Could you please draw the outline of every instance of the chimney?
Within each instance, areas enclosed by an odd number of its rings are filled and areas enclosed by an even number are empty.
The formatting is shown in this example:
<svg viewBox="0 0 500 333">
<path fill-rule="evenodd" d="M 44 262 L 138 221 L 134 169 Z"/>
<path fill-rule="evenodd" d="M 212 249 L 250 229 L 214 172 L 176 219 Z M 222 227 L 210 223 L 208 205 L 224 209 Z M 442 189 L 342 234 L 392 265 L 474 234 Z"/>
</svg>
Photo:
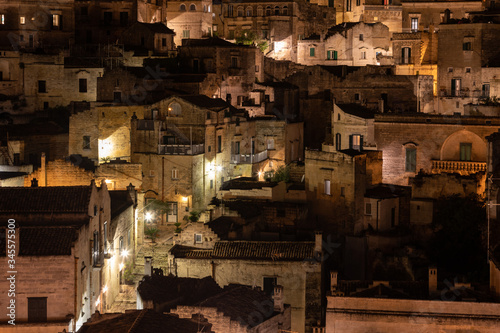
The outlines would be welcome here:
<svg viewBox="0 0 500 333">
<path fill-rule="evenodd" d="M 430 267 L 429 268 L 429 294 L 435 293 L 437 290 L 437 268 L 433 266 L 432 266 Z"/>
<path fill-rule="evenodd" d="M 278 285 L 274 287 L 274 295 L 272 296 L 274 301 L 274 311 L 281 313 L 284 311 L 283 296 L 283 287 Z"/>
<path fill-rule="evenodd" d="M 147 276 L 151 276 L 152 270 L 152 257 L 150 256 L 145 256 L 144 259 L 145 260 L 144 265 L 144 275 Z"/>
<path fill-rule="evenodd" d="M 323 243 L 322 236 L 322 232 L 318 231 L 315 234 L 315 239 L 314 256 L 315 258 L 321 260 L 322 256 L 322 241 Z"/>
<path fill-rule="evenodd" d="M 338 272 L 336 271 L 331 271 L 330 274 L 330 279 L 331 285 L 330 290 L 332 293 L 337 290 L 338 282 Z"/>
<path fill-rule="evenodd" d="M 35 178 L 34 177 L 31 181 L 31 187 L 38 187 L 38 180 Z"/>
<path fill-rule="evenodd" d="M 40 182 L 40 186 L 47 186 L 46 173 L 46 157 L 44 152 L 42 152 L 41 157 L 41 163 Z"/>
</svg>

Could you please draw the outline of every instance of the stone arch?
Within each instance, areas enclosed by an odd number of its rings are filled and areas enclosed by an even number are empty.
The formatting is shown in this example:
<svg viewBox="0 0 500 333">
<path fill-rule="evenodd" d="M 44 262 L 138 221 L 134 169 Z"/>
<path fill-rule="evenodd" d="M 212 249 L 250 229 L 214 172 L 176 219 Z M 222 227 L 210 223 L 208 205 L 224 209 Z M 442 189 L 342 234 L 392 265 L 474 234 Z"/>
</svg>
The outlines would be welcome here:
<svg viewBox="0 0 500 333">
<path fill-rule="evenodd" d="M 485 141 L 481 137 L 474 133 L 470 131 L 464 129 L 453 133 L 446 138 L 441 147 L 440 154 L 440 160 L 445 161 L 461 161 L 460 150 L 461 143 L 471 143 L 471 152 L 470 161 L 479 162 L 487 162 L 487 146 Z"/>
</svg>

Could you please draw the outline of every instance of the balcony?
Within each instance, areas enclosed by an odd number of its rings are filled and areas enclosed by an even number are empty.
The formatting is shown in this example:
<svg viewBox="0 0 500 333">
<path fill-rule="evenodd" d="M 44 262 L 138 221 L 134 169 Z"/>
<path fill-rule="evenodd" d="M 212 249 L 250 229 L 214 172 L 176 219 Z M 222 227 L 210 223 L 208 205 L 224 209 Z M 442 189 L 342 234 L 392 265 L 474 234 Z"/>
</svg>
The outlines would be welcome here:
<svg viewBox="0 0 500 333">
<path fill-rule="evenodd" d="M 185 145 L 172 144 L 168 145 L 159 145 L 158 152 L 158 154 L 173 155 L 195 155 L 204 153 L 204 144 L 192 145 Z"/>
<path fill-rule="evenodd" d="M 237 154 L 231 155 L 231 163 L 234 164 L 247 164 L 258 163 L 268 158 L 268 151 L 266 150 L 256 154 Z"/>
<path fill-rule="evenodd" d="M 486 162 L 461 161 L 443 161 L 434 160 L 432 163 L 432 171 L 436 173 L 444 172 L 445 173 L 458 173 L 464 175 L 480 172 L 486 171 Z"/>
</svg>

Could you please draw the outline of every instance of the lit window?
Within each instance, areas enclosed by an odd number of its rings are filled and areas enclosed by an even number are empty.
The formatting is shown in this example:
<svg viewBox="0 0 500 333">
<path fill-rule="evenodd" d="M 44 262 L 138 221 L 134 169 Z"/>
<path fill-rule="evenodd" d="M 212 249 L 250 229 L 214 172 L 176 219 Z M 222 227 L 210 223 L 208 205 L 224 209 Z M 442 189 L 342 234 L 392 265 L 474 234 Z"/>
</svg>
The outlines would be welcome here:
<svg viewBox="0 0 500 333">
<path fill-rule="evenodd" d="M 178 170 L 179 169 L 172 169 L 172 179 L 177 179 L 179 178 L 178 173 L 179 175 Z"/>
<path fill-rule="evenodd" d="M 327 195 L 331 195 L 331 184 L 330 180 L 324 180 L 324 194 Z"/>
<path fill-rule="evenodd" d="M 361 51 L 361 59 L 364 60 L 366 59 L 366 51 Z"/>
<path fill-rule="evenodd" d="M 361 150 L 362 146 L 362 135 L 358 134 L 353 134 L 355 135 L 350 135 L 350 149 L 359 150 Z"/>
<path fill-rule="evenodd" d="M 183 30 L 183 37 L 181 38 L 185 39 L 189 39 L 190 37 L 190 30 Z"/>
<path fill-rule="evenodd" d="M 0 24 L 3 25 L 5 24 L 5 16 L 6 15 L 2 14 L 0 16 Z"/>
<path fill-rule="evenodd" d="M 56 28 L 60 26 L 60 17 L 61 19 L 60 15 L 54 14 L 56 15 L 52 15 L 52 27 Z"/>
<path fill-rule="evenodd" d="M 196 234 L 194 235 L 195 241 L 196 244 L 202 243 L 202 235 L 200 234 Z"/>
<path fill-rule="evenodd" d="M 411 31 L 414 32 L 418 31 L 418 18 L 411 18 Z"/>
<path fill-rule="evenodd" d="M 20 24 L 23 25 L 26 23 L 26 19 L 25 16 L 21 16 L 20 19 Z"/>
</svg>

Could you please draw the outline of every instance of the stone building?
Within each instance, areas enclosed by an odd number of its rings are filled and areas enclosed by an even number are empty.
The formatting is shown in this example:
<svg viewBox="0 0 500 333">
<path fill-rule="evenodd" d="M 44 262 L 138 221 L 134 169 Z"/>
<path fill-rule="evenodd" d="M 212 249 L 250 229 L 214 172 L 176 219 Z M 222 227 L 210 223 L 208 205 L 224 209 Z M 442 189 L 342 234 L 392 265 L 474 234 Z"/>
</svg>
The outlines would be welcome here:
<svg viewBox="0 0 500 333">
<path fill-rule="evenodd" d="M 0 45 L 16 51 L 22 50 L 30 52 L 36 49 L 42 49 L 48 52 L 63 48 L 67 49 L 74 40 L 74 34 L 75 24 L 73 19 L 74 15 L 74 0 L 50 0 L 41 2 L 9 1 L 3 2 L 0 6 L 0 24 L 2 28 L 0 31 Z"/>
<path fill-rule="evenodd" d="M 402 6 L 400 0 L 387 0 L 383 1 L 373 0 L 365 0 L 364 3 L 362 15 L 359 20 L 368 23 L 380 22 L 389 27 L 389 30 L 391 34 L 402 32 Z M 357 11 L 355 8 L 353 12 Z M 358 3 L 356 0 L 356 6 Z M 338 21 L 339 24 L 342 21 Z M 361 4 L 362 1 L 358 2 Z"/>
<path fill-rule="evenodd" d="M 364 217 L 365 213 L 364 200 L 366 190 L 369 186 L 381 183 L 382 159 L 382 151 L 362 151 L 350 149 L 335 152 L 334 146 L 324 146 L 323 151 L 306 150 L 305 163 L 306 167 L 305 178 L 306 191 L 308 200 L 311 204 L 309 213 L 310 219 L 316 220 L 316 224 L 326 230 L 333 232 L 345 234 L 354 234 L 364 230 Z"/>
<path fill-rule="evenodd" d="M 486 136 L 496 131 L 499 125 L 498 120 L 492 117 L 425 115 L 393 115 L 386 114 L 375 116 L 375 141 L 378 149 L 383 151 L 383 165 L 382 182 L 403 185 L 408 185 L 410 178 L 414 177 L 420 170 L 429 173 L 459 173 L 463 175 L 468 175 L 486 170 L 487 152 L 487 145 Z"/>
<path fill-rule="evenodd" d="M 190 277 L 201 278 L 210 275 L 221 287 L 233 283 L 251 285 L 259 287 L 266 293 L 271 294 L 275 286 L 283 286 L 282 302 L 291 305 L 291 330 L 299 332 L 309 331 L 311 326 L 316 324 L 321 315 L 321 263 L 314 258 L 321 258 L 322 246 L 322 236 L 318 234 L 315 242 L 263 242 L 241 241 L 217 241 L 211 249 L 201 249 L 176 245 L 170 250 L 168 272 L 179 277 Z"/>
<path fill-rule="evenodd" d="M 16 323 L 13 327 L 21 332 L 26 327 L 37 326 L 44 331 L 62 330 L 75 331 L 97 310 L 101 309 L 102 292 L 108 281 L 101 278 L 102 270 L 109 264 L 105 246 L 110 244 L 106 238 L 106 224 L 111 222 L 110 196 L 104 183 L 99 189 L 92 181 L 90 186 L 0 188 L 1 203 L 0 213 L 4 218 L 3 228 L 7 227 L 7 219 L 14 219 L 16 227 L 15 268 L 16 272 Z M 9 257 L 3 257 L 2 265 L 6 273 Z M 1 301 L 3 307 L 7 307 L 8 298 L 4 297 Z M 7 279 L 3 280 L 4 287 L 8 290 Z M 2 315 L 1 322 L 7 322 L 8 318 Z M 8 233 L 4 228 L 3 238 Z M 111 275 L 114 279 L 118 271 Z"/>
<path fill-rule="evenodd" d="M 354 22 L 356 23 L 345 23 L 329 28 L 325 36 L 311 36 L 303 40 L 297 41 L 297 62 L 301 64 L 310 65 L 339 65 L 356 66 L 377 65 L 381 63 L 378 57 L 392 55 L 390 40 L 389 28 L 380 22 L 372 23 Z"/>
<path fill-rule="evenodd" d="M 213 33 L 230 40 L 234 40 L 238 38 L 249 38 L 257 42 L 267 42 L 267 55 L 276 59 L 291 60 L 296 60 L 296 51 L 295 47 L 298 40 L 311 35 L 326 32 L 327 28 L 335 24 L 335 10 L 330 7 L 311 2 L 286 0 L 277 2 L 256 2 L 251 0 L 239 1 L 228 0 L 221 2 L 220 6 L 214 6 L 216 13 L 220 15 L 220 19 L 216 18 L 213 29 Z"/>
<path fill-rule="evenodd" d="M 175 36 L 174 40 L 176 45 L 182 45 L 184 39 L 199 39 L 205 37 L 212 36 L 213 6 L 214 8 L 212 1 L 204 0 L 197 0 L 186 2 L 181 0 L 169 1 L 165 11 L 166 25 L 175 32 Z"/>
<path fill-rule="evenodd" d="M 146 50 L 151 51 L 154 55 L 176 56 L 174 40 L 175 33 L 163 23 L 151 23 L 135 22 L 121 34 L 120 42 L 127 48 L 131 48 L 137 51 Z"/>
<path fill-rule="evenodd" d="M 77 44 L 112 44 L 116 43 L 126 29 L 136 22 L 149 23 L 153 23 L 166 22 L 166 2 L 154 2 L 146 0 L 124 0 L 113 2 L 98 0 L 92 0 L 84 2 L 75 1 L 74 9 L 75 19 L 75 39 Z"/>
<path fill-rule="evenodd" d="M 331 133 L 332 133 L 333 145 L 337 151 L 349 149 L 362 150 L 376 150 L 376 145 L 374 135 L 374 122 L 375 112 L 358 104 L 334 104 L 332 116 Z"/>
<path fill-rule="evenodd" d="M 261 51 L 256 47 L 245 45 L 238 45 L 219 38 L 207 38 L 205 39 L 188 39 L 184 40 L 182 45 L 179 49 L 179 56 L 181 65 L 183 69 L 189 69 L 193 73 L 197 73 L 210 74 L 214 76 L 215 81 L 211 90 L 206 93 L 208 97 L 219 97 L 225 100 L 234 106 L 240 106 L 250 98 L 249 94 L 252 89 L 255 82 L 260 82 L 264 81 L 264 57 Z"/>
<path fill-rule="evenodd" d="M 497 37 L 500 32 L 500 24 L 491 23 L 468 23 L 462 24 L 444 23 L 439 26 L 438 67 L 438 75 L 439 97 L 437 108 L 437 112 L 448 114 L 456 112 L 463 113 L 463 105 L 471 103 L 476 105 L 481 100 L 486 100 L 499 94 L 500 88 L 496 78 L 500 72 L 497 54 L 500 50 L 497 41 Z"/>
</svg>

